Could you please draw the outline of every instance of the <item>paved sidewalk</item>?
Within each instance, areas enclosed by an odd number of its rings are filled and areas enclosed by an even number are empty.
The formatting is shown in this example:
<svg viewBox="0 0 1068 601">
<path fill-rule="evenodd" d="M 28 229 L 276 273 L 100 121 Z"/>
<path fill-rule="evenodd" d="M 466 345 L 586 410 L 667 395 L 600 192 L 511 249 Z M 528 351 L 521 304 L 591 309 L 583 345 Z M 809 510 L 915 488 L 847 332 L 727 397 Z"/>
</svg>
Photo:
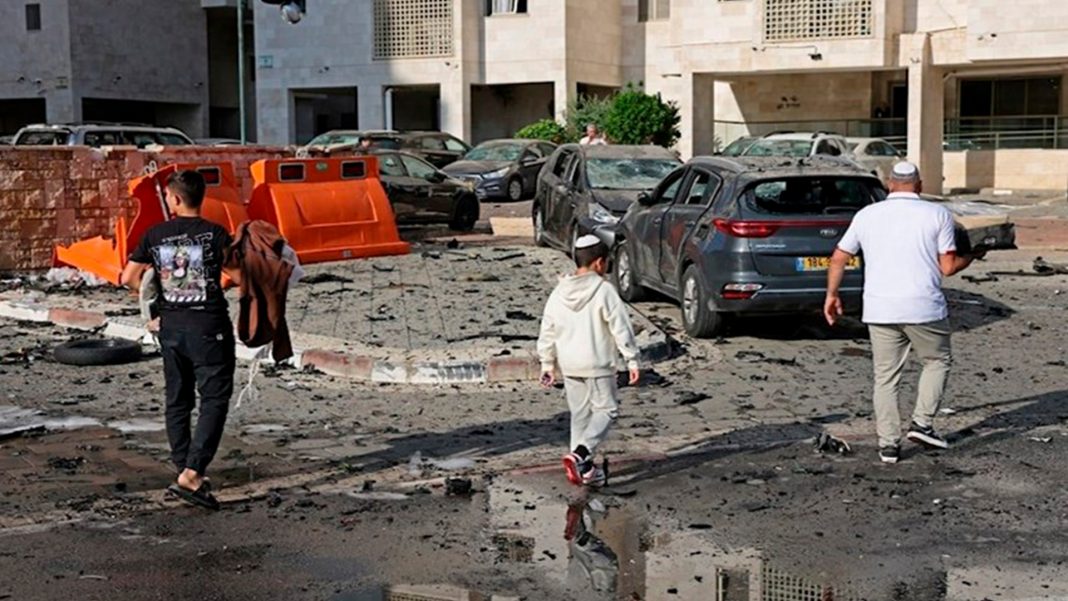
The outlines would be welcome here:
<svg viewBox="0 0 1068 601">
<path fill-rule="evenodd" d="M 534 351 L 543 305 L 559 275 L 573 271 L 573 264 L 561 253 L 547 249 L 513 246 L 459 248 L 426 245 L 405 256 L 309 265 L 305 279 L 289 293 L 287 315 L 297 354 L 294 363 L 299 367 L 312 366 L 328 374 L 373 382 L 428 384 L 497 382 L 536 379 L 539 367 Z M 0 318 L 44 322 L 131 339 L 145 339 L 134 299 L 128 293 L 111 288 L 46 293 L 21 289 L 0 293 Z M 638 311 L 631 311 L 644 361 L 651 363 L 670 357 L 671 344 L 666 335 Z M 238 345 L 239 358 L 251 359 L 258 351 Z M 236 289 L 229 294 L 236 318 Z"/>
</svg>

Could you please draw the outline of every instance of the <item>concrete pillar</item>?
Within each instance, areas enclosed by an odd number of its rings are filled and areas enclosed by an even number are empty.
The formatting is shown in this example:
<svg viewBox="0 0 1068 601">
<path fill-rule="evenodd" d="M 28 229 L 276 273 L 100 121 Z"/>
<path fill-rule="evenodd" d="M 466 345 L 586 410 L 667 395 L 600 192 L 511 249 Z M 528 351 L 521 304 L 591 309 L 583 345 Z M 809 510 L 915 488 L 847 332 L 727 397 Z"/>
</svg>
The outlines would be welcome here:
<svg viewBox="0 0 1068 601">
<path fill-rule="evenodd" d="M 82 121 L 82 113 L 81 98 L 68 88 L 50 90 L 46 95 L 46 118 L 48 123 L 70 123 Z"/>
<path fill-rule="evenodd" d="M 929 34 L 912 35 L 908 71 L 908 121 L 907 126 L 908 158 L 920 168 L 925 193 L 941 194 L 943 187 L 943 146 L 944 108 L 944 86 L 942 70 L 933 65 Z"/>
<path fill-rule="evenodd" d="M 442 82 L 440 89 L 440 112 L 441 130 L 468 141 L 471 135 L 471 87 L 460 72 L 456 72 L 455 76 L 446 81 Z"/>
<path fill-rule="evenodd" d="M 380 129 L 384 127 L 384 105 L 385 91 L 383 86 L 371 83 L 358 85 L 357 92 L 357 118 L 358 126 L 361 130 Z"/>
<path fill-rule="evenodd" d="M 573 99 L 577 97 L 577 82 L 569 80 L 566 76 L 564 78 L 558 79 L 554 82 L 554 110 L 556 119 L 562 122 L 565 117 L 568 105 Z"/>
<path fill-rule="evenodd" d="M 694 156 L 711 154 L 714 150 L 714 119 L 715 115 L 714 98 L 715 77 L 709 74 L 693 73 L 683 73 L 681 77 L 678 102 L 680 114 L 680 137 L 677 147 L 684 161 Z"/>
</svg>

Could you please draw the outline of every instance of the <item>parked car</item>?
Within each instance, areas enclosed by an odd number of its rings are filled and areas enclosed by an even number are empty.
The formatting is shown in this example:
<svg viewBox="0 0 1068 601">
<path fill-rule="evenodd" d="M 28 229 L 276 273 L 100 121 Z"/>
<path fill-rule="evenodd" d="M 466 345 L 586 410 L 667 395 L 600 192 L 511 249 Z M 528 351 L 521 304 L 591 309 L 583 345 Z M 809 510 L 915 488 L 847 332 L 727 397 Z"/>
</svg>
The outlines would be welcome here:
<svg viewBox="0 0 1068 601">
<path fill-rule="evenodd" d="M 195 144 L 191 138 L 176 128 L 124 123 L 79 123 L 77 124 L 41 124 L 29 125 L 19 130 L 14 139 L 14 145 L 87 146 L 95 147 L 119 145 L 132 145 L 142 148 L 154 144 L 169 146 Z"/>
<path fill-rule="evenodd" d="M 518 139 L 501 139 L 483 142 L 471 150 L 458 161 L 452 163 L 443 169 L 447 174 L 473 182 L 477 195 L 481 200 L 504 199 L 516 202 L 533 195 L 536 185 L 537 177 L 547 158 L 557 148 L 554 144 L 542 141 Z"/>
<path fill-rule="evenodd" d="M 445 223 L 454 230 L 467 231 L 473 228 L 480 216 L 480 206 L 473 187 L 469 182 L 451 177 L 420 157 L 405 151 L 391 150 L 376 150 L 371 153 L 378 158 L 380 177 L 399 224 Z"/>
<path fill-rule="evenodd" d="M 736 139 L 725 147 L 719 154 L 723 156 L 739 156 L 741 155 L 760 138 L 755 136 L 744 136 Z"/>
<path fill-rule="evenodd" d="M 228 138 L 198 138 L 194 140 L 197 145 L 204 146 L 237 146 L 246 145 L 238 139 Z"/>
<path fill-rule="evenodd" d="M 470 145 L 456 137 L 444 132 L 428 131 L 406 131 L 401 133 L 401 147 L 422 157 L 439 168 L 449 165 L 468 153 L 471 149 Z"/>
<path fill-rule="evenodd" d="M 681 162 L 673 152 L 659 146 L 589 145 L 568 144 L 559 147 L 549 158 L 539 175 L 532 213 L 536 245 L 552 246 L 572 253 L 577 237 L 601 225 L 617 223 L 642 192 L 646 192 L 656 187 L 663 177 L 679 166 Z"/>
<path fill-rule="evenodd" d="M 328 156 L 332 154 L 351 153 L 358 148 L 361 139 L 370 137 L 374 148 L 400 149 L 401 145 L 400 133 L 392 130 L 332 130 L 314 137 L 306 144 L 297 150 L 297 157 L 318 156 Z"/>
<path fill-rule="evenodd" d="M 374 149 L 402 149 L 421 157 L 439 168 L 453 162 L 471 149 L 466 143 L 446 133 L 418 131 L 403 132 L 392 130 L 332 130 L 315 137 L 304 146 L 297 150 L 297 157 L 316 156 L 326 156 L 340 154 L 350 154 L 358 150 L 360 139 L 370 138 Z"/>
<path fill-rule="evenodd" d="M 869 169 L 882 181 L 886 181 L 893 166 L 903 159 L 903 153 L 884 139 L 878 138 L 846 138 L 847 145 L 854 159 L 862 166 Z"/>
<path fill-rule="evenodd" d="M 7 135 L 3 136 L 0 136 L 0 145 L 12 145 L 14 141 L 14 135 Z"/>
<path fill-rule="evenodd" d="M 806 157 L 819 155 L 832 156 L 849 156 L 848 144 L 843 136 L 822 132 L 777 132 L 766 135 L 755 142 L 742 152 L 741 156 Z"/>
<path fill-rule="evenodd" d="M 613 246 L 612 277 L 623 299 L 636 302 L 650 288 L 679 300 L 686 332 L 693 337 L 719 336 L 730 317 L 739 314 L 779 314 L 818 313 L 823 307 L 829 258 L 856 211 L 886 197 L 881 181 L 846 159 L 819 157 L 785 163 L 781 159 L 738 157 L 696 157 L 664 178 L 651 194 L 643 194 L 609 235 L 599 232 Z M 841 288 L 846 307 L 859 307 L 863 283 L 860 258 L 854 258 Z"/>
</svg>

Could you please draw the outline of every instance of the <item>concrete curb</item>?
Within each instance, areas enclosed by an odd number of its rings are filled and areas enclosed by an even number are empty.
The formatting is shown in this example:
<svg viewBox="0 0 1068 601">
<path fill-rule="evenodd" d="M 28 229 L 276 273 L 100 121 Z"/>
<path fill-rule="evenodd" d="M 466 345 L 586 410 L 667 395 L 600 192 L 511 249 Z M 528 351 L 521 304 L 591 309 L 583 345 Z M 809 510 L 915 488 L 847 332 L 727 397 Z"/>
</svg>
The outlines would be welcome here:
<svg viewBox="0 0 1068 601">
<path fill-rule="evenodd" d="M 500 383 L 537 380 L 541 365 L 534 353 L 494 356 L 483 359 L 436 358 L 430 352 L 417 359 L 408 357 L 412 353 L 403 349 L 336 350 L 350 346 L 342 340 L 319 337 L 307 337 L 328 348 L 300 348 L 296 341 L 302 336 L 294 332 L 294 357 L 286 362 L 298 368 L 311 367 L 332 376 L 373 383 L 427 385 Z M 101 331 L 104 336 L 138 341 L 150 345 L 157 344 L 154 337 L 136 317 L 109 317 L 105 313 L 78 309 L 49 308 L 35 302 L 17 301 L 0 301 L 0 318 L 41 323 L 87 331 Z M 636 312 L 639 345 L 643 364 L 648 365 L 669 359 L 672 355 L 672 343 L 666 334 L 641 314 Z M 263 348 L 249 348 L 237 342 L 235 352 L 238 359 L 248 361 L 259 358 L 265 363 L 274 363 L 269 354 L 261 357 Z"/>
</svg>

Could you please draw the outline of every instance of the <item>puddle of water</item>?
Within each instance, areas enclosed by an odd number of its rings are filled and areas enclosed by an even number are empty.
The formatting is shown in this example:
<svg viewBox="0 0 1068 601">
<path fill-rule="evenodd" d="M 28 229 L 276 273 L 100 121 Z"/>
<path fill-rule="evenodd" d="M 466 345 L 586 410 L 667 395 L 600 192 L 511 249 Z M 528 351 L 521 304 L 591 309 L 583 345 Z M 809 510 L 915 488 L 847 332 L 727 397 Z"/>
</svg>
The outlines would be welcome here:
<svg viewBox="0 0 1068 601">
<path fill-rule="evenodd" d="M 115 429 L 123 433 L 157 432 L 166 429 L 162 419 L 133 418 L 128 420 L 119 420 L 106 422 L 107 427 Z"/>
<path fill-rule="evenodd" d="M 15 434 L 21 431 L 37 429 L 56 430 L 67 430 L 101 425 L 100 421 L 92 418 L 77 416 L 48 416 L 42 411 L 13 406 L 0 406 L 0 438 Z"/>
<path fill-rule="evenodd" d="M 494 542 L 500 562 L 529 564 L 577 597 L 590 600 L 637 599 L 648 601 L 687 599 L 715 599 L 719 601 L 739 601 L 801 599 L 844 601 L 874 601 L 895 598 L 892 590 L 859 590 L 861 583 L 831 581 L 832 576 L 799 574 L 780 569 L 764 552 L 749 548 L 728 548 L 717 543 L 707 530 L 653 528 L 643 513 L 618 497 L 569 489 L 563 492 L 536 480 L 499 480 L 489 487 L 489 505 Z M 1023 601 L 1028 596 L 996 597 Z M 981 579 L 970 573 L 968 580 L 975 583 Z M 956 601 L 956 597 L 939 597 L 947 601 Z"/>
<path fill-rule="evenodd" d="M 519 601 L 518 597 L 495 595 L 489 595 L 463 588 L 447 585 L 408 585 L 392 585 L 346 592 L 330 597 L 330 601 Z"/>
<path fill-rule="evenodd" d="M 284 432 L 289 429 L 285 426 L 280 424 L 249 424 L 242 427 L 242 432 L 245 434 L 275 434 Z"/>
</svg>

